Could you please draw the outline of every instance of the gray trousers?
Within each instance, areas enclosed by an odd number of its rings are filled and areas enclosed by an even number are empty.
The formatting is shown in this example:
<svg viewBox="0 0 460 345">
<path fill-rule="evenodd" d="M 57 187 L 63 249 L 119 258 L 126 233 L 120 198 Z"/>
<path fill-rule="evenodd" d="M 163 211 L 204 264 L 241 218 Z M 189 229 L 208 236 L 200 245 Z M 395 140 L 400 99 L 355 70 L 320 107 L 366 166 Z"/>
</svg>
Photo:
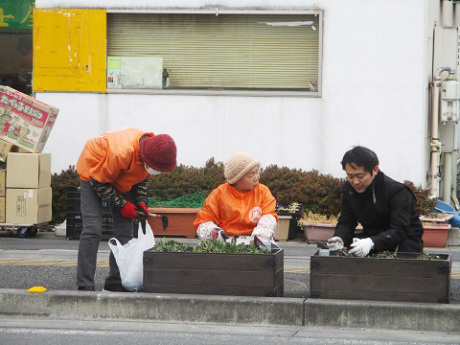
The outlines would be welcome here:
<svg viewBox="0 0 460 345">
<path fill-rule="evenodd" d="M 82 221 L 82 231 L 80 236 L 78 253 L 77 284 L 79 287 L 90 286 L 95 287 L 94 279 L 96 268 L 98 249 L 101 238 L 102 228 L 102 201 L 88 181 L 80 181 L 81 193 L 80 197 Z M 119 209 L 112 207 L 113 227 L 114 233 L 113 237 L 117 238 L 123 245 L 133 238 L 133 221 L 122 216 Z M 112 285 L 116 285 L 121 286 L 121 282 L 120 273 L 114 257 L 111 251 L 109 259 L 109 275 L 105 281 L 105 286 Z M 131 193 L 129 192 L 123 196 L 131 202 Z"/>
</svg>

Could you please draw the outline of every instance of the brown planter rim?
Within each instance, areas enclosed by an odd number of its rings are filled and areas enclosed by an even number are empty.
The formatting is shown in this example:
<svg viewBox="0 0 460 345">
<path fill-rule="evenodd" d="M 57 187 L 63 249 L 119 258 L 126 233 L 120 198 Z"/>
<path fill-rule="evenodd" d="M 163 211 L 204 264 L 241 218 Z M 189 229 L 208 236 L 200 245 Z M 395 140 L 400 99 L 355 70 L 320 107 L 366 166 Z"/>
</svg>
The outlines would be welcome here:
<svg viewBox="0 0 460 345">
<path fill-rule="evenodd" d="M 452 228 L 451 224 L 445 223 L 441 224 L 437 223 L 436 224 L 430 225 L 423 225 L 424 230 L 425 229 L 436 230 L 448 230 Z"/>
</svg>

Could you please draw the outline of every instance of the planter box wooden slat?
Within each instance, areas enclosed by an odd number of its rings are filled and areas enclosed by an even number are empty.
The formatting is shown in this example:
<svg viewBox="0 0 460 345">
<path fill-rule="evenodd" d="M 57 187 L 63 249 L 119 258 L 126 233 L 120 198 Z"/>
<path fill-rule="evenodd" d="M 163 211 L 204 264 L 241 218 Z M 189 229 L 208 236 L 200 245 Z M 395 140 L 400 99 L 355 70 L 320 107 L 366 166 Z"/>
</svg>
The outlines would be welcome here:
<svg viewBox="0 0 460 345">
<path fill-rule="evenodd" d="M 400 253 L 396 259 L 367 258 L 361 258 L 330 256 L 321 256 L 317 254 L 311 257 L 310 297 L 315 298 L 360 300 L 394 301 L 438 303 L 448 303 L 449 299 L 451 260 L 449 255 L 440 255 L 442 260 L 424 260 L 416 259 L 417 254 L 405 253 Z"/>
<path fill-rule="evenodd" d="M 165 270 L 157 269 L 159 270 L 149 271 L 152 281 L 155 281 L 155 285 L 169 285 L 174 284 L 181 285 L 184 279 L 189 286 L 204 286 L 203 281 L 212 281 L 213 285 L 221 287 L 226 286 L 255 287 L 265 287 L 271 285 L 274 276 L 268 275 L 264 272 L 246 271 L 206 270 L 194 269 L 196 270 Z M 224 275 L 225 275 L 226 280 L 218 279 Z M 251 279 L 245 279 L 250 275 Z"/>
<path fill-rule="evenodd" d="M 426 303 L 448 303 L 444 300 L 439 300 L 439 294 L 431 294 L 425 293 L 425 294 L 406 292 L 407 293 L 399 292 L 384 292 L 378 292 L 379 296 L 378 301 L 389 302 L 403 302 Z M 324 294 L 327 294 L 328 297 L 320 297 L 323 298 L 333 299 L 356 300 L 368 300 L 370 301 L 375 300 L 375 292 L 371 291 L 364 291 L 360 292 L 359 298 L 353 298 L 353 294 L 345 295 L 344 296 L 343 292 L 336 290 L 330 291 L 324 291 Z"/>
<path fill-rule="evenodd" d="M 249 296 L 283 296 L 284 280 L 284 251 L 280 249 L 268 254 L 185 253 L 171 252 L 156 252 L 152 250 L 144 252 L 144 282 L 143 290 L 147 292 L 226 295 Z"/>
<path fill-rule="evenodd" d="M 446 284 L 436 277 L 429 278 L 399 277 L 398 281 L 398 285 L 394 284 L 389 285 L 387 282 L 389 276 L 382 276 L 344 275 L 338 278 L 336 274 L 333 275 L 322 275 L 321 280 L 314 286 L 317 288 L 327 290 L 342 290 L 360 293 L 364 291 L 379 291 L 382 285 L 386 285 L 389 290 L 384 291 L 385 293 L 400 292 L 406 292 L 409 290 L 413 293 L 431 293 L 432 291 L 442 289 Z M 338 279 L 341 285 L 338 285 Z"/>
</svg>

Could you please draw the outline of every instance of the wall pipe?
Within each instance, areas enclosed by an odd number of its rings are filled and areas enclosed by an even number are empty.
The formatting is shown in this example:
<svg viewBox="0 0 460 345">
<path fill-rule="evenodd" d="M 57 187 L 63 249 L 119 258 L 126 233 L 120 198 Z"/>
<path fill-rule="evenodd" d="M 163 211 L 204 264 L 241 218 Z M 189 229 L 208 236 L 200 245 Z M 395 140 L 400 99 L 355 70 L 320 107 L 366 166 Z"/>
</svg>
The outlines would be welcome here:
<svg viewBox="0 0 460 345">
<path fill-rule="evenodd" d="M 444 167 L 443 182 L 442 184 L 443 188 L 443 192 L 442 196 L 444 201 L 448 203 L 450 203 L 452 186 L 452 153 L 450 152 L 445 152 L 444 155 Z"/>
<path fill-rule="evenodd" d="M 439 140 L 439 108 L 440 86 L 440 80 L 435 76 L 433 76 L 432 91 L 431 128 L 431 141 L 430 145 L 431 157 L 431 188 L 430 197 L 434 198 L 438 197 L 439 179 L 440 154 L 441 150 L 441 144 Z"/>
</svg>

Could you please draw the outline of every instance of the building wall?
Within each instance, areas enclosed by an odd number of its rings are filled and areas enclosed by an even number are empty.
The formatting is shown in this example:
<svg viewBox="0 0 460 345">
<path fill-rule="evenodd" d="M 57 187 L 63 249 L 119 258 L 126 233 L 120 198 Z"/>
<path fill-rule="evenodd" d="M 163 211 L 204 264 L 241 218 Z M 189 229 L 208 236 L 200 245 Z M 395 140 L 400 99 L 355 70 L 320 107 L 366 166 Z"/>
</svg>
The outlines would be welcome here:
<svg viewBox="0 0 460 345">
<path fill-rule="evenodd" d="M 96 136 L 107 130 L 131 126 L 159 133 L 167 133 L 173 136 L 178 146 L 178 162 L 186 165 L 201 166 L 211 157 L 224 162 L 235 150 L 248 150 L 261 160 L 263 166 L 274 164 L 307 170 L 314 169 L 337 176 L 344 176 L 339 163 L 345 151 L 355 145 L 365 145 L 376 151 L 381 161 L 380 168 L 389 175 L 398 180 L 410 180 L 417 184 L 426 184 L 427 163 L 426 146 L 428 134 L 427 118 L 428 88 L 426 77 L 427 59 L 427 39 L 426 2 L 418 0 L 363 1 L 359 0 L 303 0 L 263 1 L 253 0 L 231 1 L 186 1 L 172 0 L 167 3 L 171 8 L 184 7 L 197 9 L 209 6 L 233 8 L 288 9 L 312 10 L 316 4 L 324 13 L 322 76 L 322 94 L 321 98 L 299 97 L 265 97 L 116 94 L 46 92 L 35 94 L 38 98 L 61 109 L 55 126 L 45 149 L 53 155 L 53 171 L 57 172 L 75 163 L 86 139 Z M 100 8 L 148 9 L 164 8 L 164 1 L 107 1 L 91 1 L 91 7 Z M 36 0 L 36 8 L 89 8 L 86 1 Z"/>
</svg>

